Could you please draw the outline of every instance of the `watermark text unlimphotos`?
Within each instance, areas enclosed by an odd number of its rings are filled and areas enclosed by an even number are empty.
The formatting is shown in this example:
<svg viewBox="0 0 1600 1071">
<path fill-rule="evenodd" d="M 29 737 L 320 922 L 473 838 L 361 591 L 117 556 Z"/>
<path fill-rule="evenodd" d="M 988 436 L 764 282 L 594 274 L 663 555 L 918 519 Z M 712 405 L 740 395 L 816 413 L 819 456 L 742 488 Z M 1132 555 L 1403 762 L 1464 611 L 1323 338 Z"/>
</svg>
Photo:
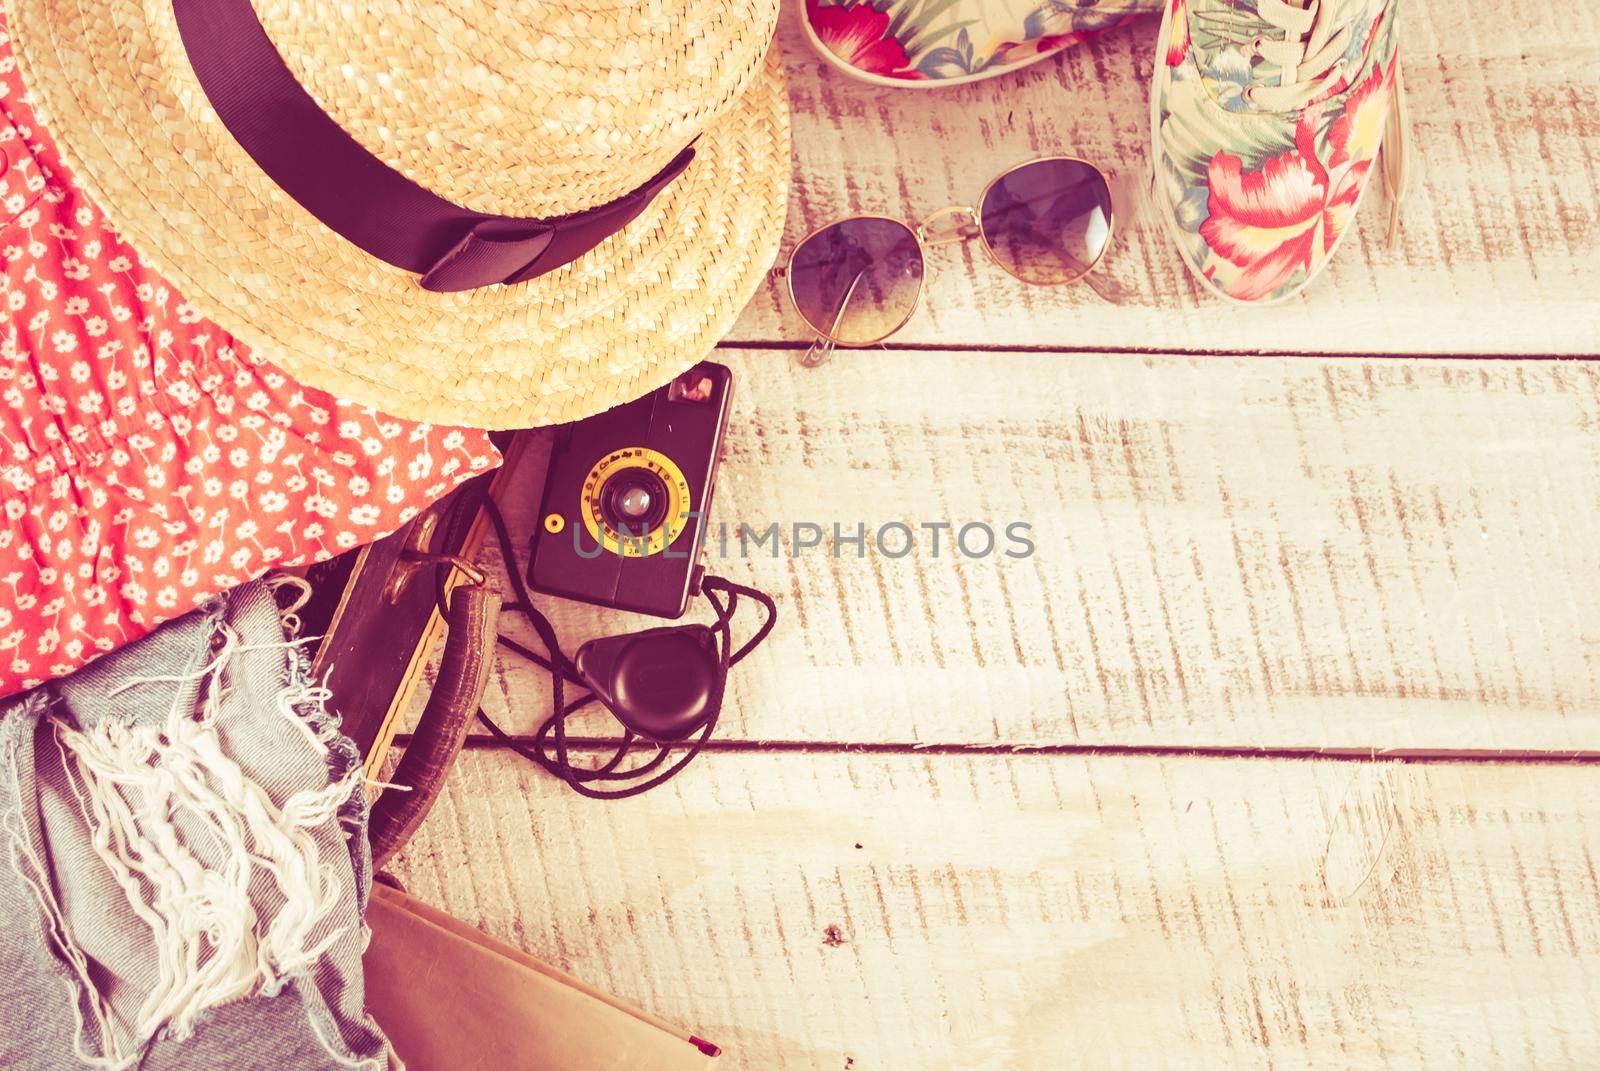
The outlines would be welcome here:
<svg viewBox="0 0 1600 1071">
<path fill-rule="evenodd" d="M 796 557 L 812 554 L 862 558 L 875 555 L 891 559 L 912 557 L 979 559 L 1026 559 L 1036 551 L 1031 522 L 1015 521 L 994 523 L 983 521 L 943 521 L 894 521 L 872 524 L 864 521 L 820 523 L 811 521 L 769 522 L 764 526 L 724 522 L 708 526 L 701 537 L 706 552 L 723 558 Z M 686 559 L 694 555 L 690 550 L 667 547 L 651 550 L 648 531 L 635 534 L 619 527 L 621 542 L 634 555 Z M 572 527 L 575 552 L 591 559 L 607 552 L 576 525 Z M 699 517 L 691 512 L 691 522 Z"/>
</svg>

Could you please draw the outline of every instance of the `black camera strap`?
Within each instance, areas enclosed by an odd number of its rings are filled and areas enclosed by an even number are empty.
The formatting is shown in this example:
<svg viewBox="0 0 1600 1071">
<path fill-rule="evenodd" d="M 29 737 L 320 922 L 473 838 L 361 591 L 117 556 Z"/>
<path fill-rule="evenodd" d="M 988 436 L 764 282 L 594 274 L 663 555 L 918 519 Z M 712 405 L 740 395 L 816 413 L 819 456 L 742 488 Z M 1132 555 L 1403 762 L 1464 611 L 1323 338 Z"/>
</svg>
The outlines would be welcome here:
<svg viewBox="0 0 1600 1071">
<path fill-rule="evenodd" d="M 648 740 L 625 725 L 623 735 L 610 743 L 615 749 L 599 766 L 576 766 L 571 759 L 566 723 L 569 716 L 595 703 L 617 716 L 600 697 L 591 691 L 568 702 L 566 684 L 588 687 L 571 659 L 565 654 L 552 624 L 536 607 L 517 559 L 509 528 L 497 504 L 485 493 L 475 502 L 465 503 L 446 524 L 470 524 L 475 504 L 490 520 L 516 599 L 503 604 L 502 609 L 522 613 L 546 649 L 546 656 L 501 633 L 498 644 L 550 672 L 552 685 L 552 712 L 536 733 L 532 748 L 507 733 L 480 708 L 476 717 L 497 741 L 564 780 L 576 792 L 595 799 L 624 799 L 656 787 L 681 771 L 703 748 L 719 720 L 728 671 L 765 640 L 777 621 L 775 601 L 762 591 L 713 575 L 705 575 L 699 588 L 714 610 L 715 620 L 710 627 L 717 640 L 717 672 L 714 695 L 703 725 L 688 743 L 666 743 Z M 734 649 L 731 626 L 742 596 L 758 604 L 764 611 L 764 621 L 750 638 Z M 641 741 L 657 748 L 656 753 L 641 764 L 622 766 Z M 447 597 L 441 575 L 439 598 L 442 609 Z M 680 747 L 684 752 L 672 760 L 673 749 Z"/>
</svg>

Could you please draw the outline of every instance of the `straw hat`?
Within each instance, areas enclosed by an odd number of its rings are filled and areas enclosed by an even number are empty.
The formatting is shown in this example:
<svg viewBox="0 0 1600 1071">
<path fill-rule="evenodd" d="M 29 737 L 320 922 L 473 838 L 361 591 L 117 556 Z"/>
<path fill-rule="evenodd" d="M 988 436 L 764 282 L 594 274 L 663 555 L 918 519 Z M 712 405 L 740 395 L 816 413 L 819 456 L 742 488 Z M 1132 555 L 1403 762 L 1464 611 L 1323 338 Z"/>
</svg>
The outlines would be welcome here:
<svg viewBox="0 0 1600 1071">
<path fill-rule="evenodd" d="M 642 395 L 705 355 L 730 326 L 773 260 L 783 225 L 789 159 L 787 102 L 773 37 L 778 0 L 709 4 L 693 0 L 523 0 L 465 5 L 439 0 L 350 4 L 331 0 L 252 0 L 261 26 L 300 86 L 359 146 L 418 185 L 468 210 L 544 220 L 605 205 L 648 183 L 693 143 L 693 160 L 626 227 L 566 266 L 523 282 L 441 293 L 422 288 L 418 275 L 379 260 L 328 228 L 266 175 L 225 126 L 198 82 L 168 0 L 7 0 L 22 74 L 77 179 L 123 234 L 204 313 L 300 381 L 405 418 L 496 428 L 574 420 Z"/>
</svg>

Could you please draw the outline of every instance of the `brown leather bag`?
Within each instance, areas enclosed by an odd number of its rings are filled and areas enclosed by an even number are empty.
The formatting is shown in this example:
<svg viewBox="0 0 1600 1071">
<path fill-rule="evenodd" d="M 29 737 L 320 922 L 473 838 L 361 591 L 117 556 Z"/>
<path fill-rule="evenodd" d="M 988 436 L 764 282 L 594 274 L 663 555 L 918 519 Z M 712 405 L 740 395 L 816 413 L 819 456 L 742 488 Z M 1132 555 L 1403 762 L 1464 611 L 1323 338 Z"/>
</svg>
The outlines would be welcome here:
<svg viewBox="0 0 1600 1071">
<path fill-rule="evenodd" d="M 366 913 L 372 937 L 364 958 L 367 1006 L 409 1071 L 642 1071 L 712 1071 L 721 1047 L 576 979 L 386 884 L 376 883 Z"/>
<path fill-rule="evenodd" d="M 526 438 L 518 432 L 497 442 L 506 459 L 501 468 L 456 490 L 386 538 L 317 567 L 308 574 L 315 595 L 301 615 L 308 635 L 321 635 L 312 670 L 330 689 L 329 707 L 341 714 L 343 730 L 361 748 L 368 777 L 390 784 L 374 802 L 369 827 L 374 866 L 380 869 L 418 828 L 435 801 L 469 731 L 493 665 L 500 597 L 487 577 L 471 562 L 488 526 L 478 506 L 484 493 L 498 498 L 510 484 Z M 382 773 L 385 758 L 442 634 L 445 645 L 435 682 L 398 765 L 386 778 Z M 440 612 L 440 583 L 444 583 L 446 610 Z"/>
</svg>

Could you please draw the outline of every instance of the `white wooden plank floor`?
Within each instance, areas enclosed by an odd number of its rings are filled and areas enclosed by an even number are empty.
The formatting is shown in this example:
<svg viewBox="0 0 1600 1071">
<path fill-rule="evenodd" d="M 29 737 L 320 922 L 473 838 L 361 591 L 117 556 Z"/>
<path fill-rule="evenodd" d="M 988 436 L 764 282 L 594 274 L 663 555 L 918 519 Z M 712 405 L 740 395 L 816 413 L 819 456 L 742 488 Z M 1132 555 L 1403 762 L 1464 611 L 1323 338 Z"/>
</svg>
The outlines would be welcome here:
<svg viewBox="0 0 1600 1071">
<path fill-rule="evenodd" d="M 541 772 L 498 751 L 468 750 L 403 872 L 412 892 L 608 990 L 624 993 L 726 1047 L 732 1066 L 756 1068 L 954 1068 L 990 1071 L 1076 1067 L 1592 1067 L 1600 1046 L 1600 898 L 1593 767 L 1434 765 L 1123 756 L 716 753 L 659 793 L 609 806 L 578 805 Z"/>
<path fill-rule="evenodd" d="M 968 254 L 944 249 L 922 311 L 892 345 L 803 371 L 791 361 L 804 336 L 775 288 L 755 299 L 720 355 L 739 379 L 716 515 L 723 523 L 1029 520 L 1040 539 L 1029 560 L 736 557 L 716 565 L 780 598 L 780 629 L 735 677 L 716 745 L 678 780 L 645 798 L 610 805 L 581 800 L 520 759 L 479 738 L 462 757 L 446 797 L 394 869 L 415 893 L 568 970 L 723 1043 L 725 1067 L 1035 1070 L 1069 1067 L 1600 1067 L 1600 393 L 1600 356 L 1600 8 L 1411 1 L 1402 46 L 1417 144 L 1417 180 L 1399 251 L 1385 250 L 1376 197 L 1328 275 L 1288 306 L 1242 310 L 1201 298 L 1147 216 L 1133 218 L 1108 266 L 1131 299 L 1111 307 L 1080 287 L 1031 291 Z M 930 95 L 850 84 L 783 30 L 794 115 L 796 174 L 789 237 L 852 210 L 914 214 L 966 199 L 1000 168 L 1038 152 L 1071 150 L 1133 176 L 1146 166 L 1149 21 L 1000 80 Z M 503 659 L 486 707 L 520 733 L 548 710 L 543 677 Z M 545 607 L 571 641 L 641 622 L 553 601 Z M 511 520 L 529 531 L 539 456 Z"/>
</svg>

